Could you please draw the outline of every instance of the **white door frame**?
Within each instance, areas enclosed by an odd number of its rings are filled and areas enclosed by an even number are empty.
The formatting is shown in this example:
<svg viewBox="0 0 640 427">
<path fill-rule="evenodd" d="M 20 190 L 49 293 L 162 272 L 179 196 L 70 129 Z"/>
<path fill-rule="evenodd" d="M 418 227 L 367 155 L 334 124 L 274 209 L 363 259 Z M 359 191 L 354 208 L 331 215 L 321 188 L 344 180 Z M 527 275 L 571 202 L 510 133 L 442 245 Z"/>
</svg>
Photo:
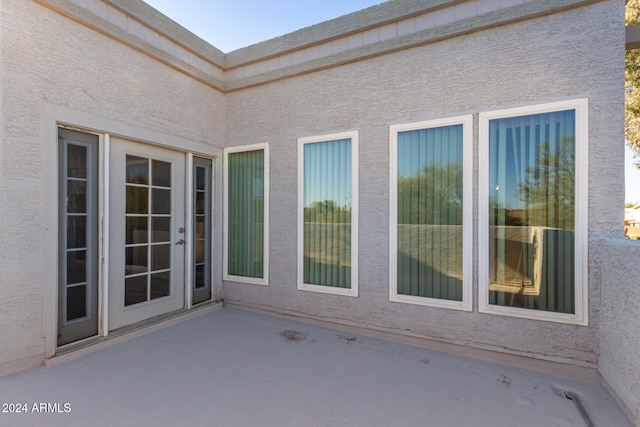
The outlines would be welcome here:
<svg viewBox="0 0 640 427">
<path fill-rule="evenodd" d="M 45 359 L 55 356 L 57 349 L 58 284 L 58 192 L 58 149 L 57 138 L 59 125 L 98 134 L 100 138 L 99 217 L 100 227 L 99 242 L 100 271 L 99 288 L 99 336 L 108 336 L 108 277 L 109 257 L 104 255 L 108 254 L 109 241 L 109 161 L 108 156 L 111 135 L 155 146 L 167 148 L 189 154 L 213 159 L 214 168 L 212 189 L 214 225 L 212 243 L 213 276 L 212 281 L 212 299 L 220 299 L 222 280 L 222 259 L 217 255 L 222 253 L 222 223 L 215 218 L 221 218 L 222 169 L 216 162 L 222 159 L 222 149 L 204 142 L 199 142 L 181 138 L 158 131 L 53 104 L 45 103 L 43 110 L 43 126 L 42 209 L 43 231 L 42 272 L 43 282 L 42 331 Z M 190 285 L 185 277 L 185 292 L 190 292 Z M 190 309 L 190 302 L 187 297 L 186 307 Z M 189 226 L 185 224 L 185 228 L 189 231 Z M 187 224 L 192 220 L 188 217 Z"/>
</svg>

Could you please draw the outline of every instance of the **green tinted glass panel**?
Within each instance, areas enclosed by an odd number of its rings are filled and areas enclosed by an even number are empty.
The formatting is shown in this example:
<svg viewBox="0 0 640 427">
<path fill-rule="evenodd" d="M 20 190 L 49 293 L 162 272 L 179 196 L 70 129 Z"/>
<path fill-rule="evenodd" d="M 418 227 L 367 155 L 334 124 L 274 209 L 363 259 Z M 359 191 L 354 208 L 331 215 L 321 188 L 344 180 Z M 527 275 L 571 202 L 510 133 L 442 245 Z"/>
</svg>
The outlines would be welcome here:
<svg viewBox="0 0 640 427">
<path fill-rule="evenodd" d="M 228 273 L 231 275 L 258 278 L 263 278 L 264 244 L 264 149 L 246 152 L 230 153 L 228 157 L 228 262 Z"/>
</svg>

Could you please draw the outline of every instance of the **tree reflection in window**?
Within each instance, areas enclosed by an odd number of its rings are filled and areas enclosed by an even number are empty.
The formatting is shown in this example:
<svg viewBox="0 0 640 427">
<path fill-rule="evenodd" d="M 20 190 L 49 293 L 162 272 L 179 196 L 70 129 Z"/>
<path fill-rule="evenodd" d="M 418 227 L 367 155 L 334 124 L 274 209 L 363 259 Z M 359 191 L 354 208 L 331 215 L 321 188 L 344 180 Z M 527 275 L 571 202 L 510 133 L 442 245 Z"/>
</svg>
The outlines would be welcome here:
<svg viewBox="0 0 640 427">
<path fill-rule="evenodd" d="M 575 110 L 563 111 L 498 119 L 489 121 L 489 167 L 490 221 L 489 246 L 490 304 L 566 313 L 575 313 L 574 254 L 575 202 Z"/>
<path fill-rule="evenodd" d="M 463 124 L 398 132 L 397 231 L 397 293 L 403 295 L 462 301 L 463 239 L 463 170 L 462 166 L 463 152 Z"/>
<path fill-rule="evenodd" d="M 303 284 L 351 289 L 352 213 L 351 199 L 352 185 L 352 140 L 348 138 L 336 140 L 305 143 L 304 148 L 304 227 Z"/>
</svg>

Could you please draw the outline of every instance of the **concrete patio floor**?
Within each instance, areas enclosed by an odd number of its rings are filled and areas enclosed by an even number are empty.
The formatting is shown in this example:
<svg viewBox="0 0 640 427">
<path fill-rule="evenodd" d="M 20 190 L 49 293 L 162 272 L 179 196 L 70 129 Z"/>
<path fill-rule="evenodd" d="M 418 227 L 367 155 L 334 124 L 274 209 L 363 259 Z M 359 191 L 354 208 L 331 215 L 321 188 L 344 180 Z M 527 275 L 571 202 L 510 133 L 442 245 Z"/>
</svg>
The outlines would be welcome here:
<svg viewBox="0 0 640 427">
<path fill-rule="evenodd" d="M 19 404 L 27 413 L 0 413 L 0 426 L 15 426 L 494 426 L 552 427 L 589 426 L 576 404 L 557 390 L 570 392 L 581 404 L 594 426 L 623 427 L 632 425 L 591 371 L 581 380 L 573 376 L 554 375 L 428 349 L 232 307 L 225 307 L 163 329 L 130 339 L 53 366 L 42 366 L 0 379 L 0 402 L 4 405 Z M 55 412 L 38 412 L 33 409 L 44 409 Z"/>
</svg>

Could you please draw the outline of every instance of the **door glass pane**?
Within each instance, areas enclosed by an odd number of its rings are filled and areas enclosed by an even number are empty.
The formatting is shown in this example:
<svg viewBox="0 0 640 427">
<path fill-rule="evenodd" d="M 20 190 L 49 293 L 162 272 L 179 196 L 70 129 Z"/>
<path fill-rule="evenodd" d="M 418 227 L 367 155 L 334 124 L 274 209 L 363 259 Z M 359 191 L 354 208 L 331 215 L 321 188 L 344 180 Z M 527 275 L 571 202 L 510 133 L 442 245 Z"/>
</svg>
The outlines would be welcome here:
<svg viewBox="0 0 640 427">
<path fill-rule="evenodd" d="M 196 214 L 200 214 L 201 215 L 205 213 L 206 204 L 205 206 L 206 195 L 205 192 L 201 191 L 197 191 L 196 194 L 195 203 L 196 201 L 196 208 L 195 210 Z"/>
<path fill-rule="evenodd" d="M 67 321 L 76 319 L 86 317 L 87 313 L 87 303 L 86 305 L 87 298 L 86 285 L 78 285 L 80 286 L 67 287 Z"/>
<path fill-rule="evenodd" d="M 125 279 L 125 306 L 127 306 L 147 301 L 147 274 L 142 276 L 130 277 Z"/>
<path fill-rule="evenodd" d="M 398 133 L 397 235 L 397 294 L 462 301 L 463 235 L 462 231 L 463 193 L 463 125 L 456 125 L 408 131 Z"/>
<path fill-rule="evenodd" d="M 67 144 L 67 176 L 71 178 L 87 178 L 87 147 L 74 144 Z"/>
<path fill-rule="evenodd" d="M 564 111 L 498 119 L 489 121 L 489 210 L 489 298 L 490 304 L 565 313 L 575 313 L 574 253 L 575 203 L 575 110 Z"/>
<path fill-rule="evenodd" d="M 171 269 L 171 245 L 155 245 L 151 247 L 152 264 L 151 269 L 154 271 L 158 270 Z"/>
<path fill-rule="evenodd" d="M 264 219 L 264 150 L 228 153 L 228 237 L 227 241 L 228 249 L 228 275 L 263 278 Z"/>
<path fill-rule="evenodd" d="M 86 227 L 87 225 L 86 216 L 82 215 L 83 216 L 67 216 L 67 248 L 71 249 L 76 248 L 82 248 L 86 247 L 87 241 L 87 231 Z"/>
<path fill-rule="evenodd" d="M 171 190 L 159 189 L 153 188 L 152 207 L 153 205 L 152 212 L 154 214 L 171 214 Z"/>
<path fill-rule="evenodd" d="M 153 160 L 153 185 L 156 186 L 167 187 L 171 187 L 171 163 L 155 160 Z"/>
<path fill-rule="evenodd" d="M 195 266 L 195 288 L 198 289 L 203 288 L 206 286 L 205 277 L 205 265 L 200 264 Z"/>
<path fill-rule="evenodd" d="M 197 215 L 196 219 L 195 234 L 196 239 L 204 239 L 205 237 L 205 217 L 201 215 Z"/>
<path fill-rule="evenodd" d="M 199 263 L 203 263 L 205 259 L 205 241 L 203 240 L 200 240 L 196 241 L 196 262 Z"/>
<path fill-rule="evenodd" d="M 198 190 L 204 191 L 206 188 L 206 168 L 200 166 L 196 166 L 195 173 L 196 173 L 195 182 L 195 189 Z"/>
<path fill-rule="evenodd" d="M 127 176 L 126 183 L 136 184 L 149 185 L 149 164 L 148 159 L 134 156 L 126 155 L 126 172 Z"/>
<path fill-rule="evenodd" d="M 161 273 L 156 273 L 151 275 L 151 300 L 163 297 L 170 296 L 170 272 L 163 272 Z"/>
<path fill-rule="evenodd" d="M 87 213 L 87 182 L 84 180 L 67 180 L 67 213 Z"/>
<path fill-rule="evenodd" d="M 149 191 L 147 187 L 131 186 L 127 186 L 126 191 L 126 213 L 135 214 L 148 214 L 148 191 Z"/>
<path fill-rule="evenodd" d="M 79 250 L 77 251 L 67 251 L 67 284 L 72 284 L 83 283 L 87 281 L 87 250 Z"/>
<path fill-rule="evenodd" d="M 304 247 L 303 280 L 305 284 L 319 285 L 343 288 L 351 288 L 351 207 L 352 173 L 351 139 L 338 140 L 304 144 Z"/>
<path fill-rule="evenodd" d="M 143 273 L 148 271 L 148 246 L 138 246 L 136 247 L 127 247 L 125 250 L 125 259 L 126 263 L 125 268 L 125 274 L 127 275 Z"/>
<path fill-rule="evenodd" d="M 148 242 L 148 217 L 143 217 L 130 216 L 126 218 L 126 244 L 140 244 Z"/>
<path fill-rule="evenodd" d="M 152 235 L 152 242 L 161 242 L 170 241 L 170 235 L 171 217 L 152 217 L 152 230 L 151 228 Z"/>
</svg>

